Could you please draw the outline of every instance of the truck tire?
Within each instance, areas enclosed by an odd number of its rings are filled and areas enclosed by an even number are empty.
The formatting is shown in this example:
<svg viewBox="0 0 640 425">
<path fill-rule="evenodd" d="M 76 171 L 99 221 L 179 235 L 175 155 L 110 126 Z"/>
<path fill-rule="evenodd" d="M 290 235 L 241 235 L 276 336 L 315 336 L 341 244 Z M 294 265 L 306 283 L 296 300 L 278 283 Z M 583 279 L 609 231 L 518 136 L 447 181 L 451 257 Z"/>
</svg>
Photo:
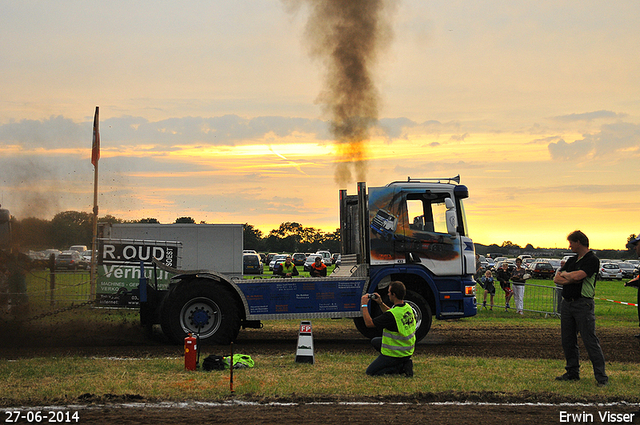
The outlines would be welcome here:
<svg viewBox="0 0 640 425">
<path fill-rule="evenodd" d="M 432 314 L 431 309 L 427 301 L 419 294 L 408 289 L 404 300 L 413 308 L 416 321 L 416 342 L 422 340 L 429 333 L 432 323 Z"/>
<path fill-rule="evenodd" d="M 422 340 L 428 333 L 431 327 L 432 321 L 432 314 L 430 306 L 421 295 L 408 289 L 404 300 L 413 308 L 416 319 L 416 342 Z M 362 335 L 369 339 L 376 337 L 382 336 L 382 329 L 370 328 L 366 327 L 363 317 L 357 317 L 353 319 L 356 327 Z M 372 317 L 376 317 L 382 313 L 377 304 L 373 304 L 370 313 Z M 385 304 L 389 305 L 389 300 L 385 296 L 384 300 Z"/>
<path fill-rule="evenodd" d="M 382 336 L 382 329 L 374 328 L 368 328 L 365 324 L 363 317 L 355 317 L 353 320 L 356 327 L 361 334 L 368 339 Z M 377 303 L 371 301 L 370 306 L 370 314 L 372 318 L 374 318 L 382 314 L 382 312 Z M 383 297 L 383 302 L 388 305 L 389 301 L 387 297 Z"/>
<path fill-rule="evenodd" d="M 183 343 L 188 333 L 199 334 L 200 341 L 226 345 L 236 339 L 240 328 L 240 320 L 236 304 L 229 290 L 218 284 L 208 280 L 199 279 L 181 283 L 170 290 L 163 303 L 161 310 L 161 325 L 163 332 L 171 341 L 177 344 Z"/>
</svg>

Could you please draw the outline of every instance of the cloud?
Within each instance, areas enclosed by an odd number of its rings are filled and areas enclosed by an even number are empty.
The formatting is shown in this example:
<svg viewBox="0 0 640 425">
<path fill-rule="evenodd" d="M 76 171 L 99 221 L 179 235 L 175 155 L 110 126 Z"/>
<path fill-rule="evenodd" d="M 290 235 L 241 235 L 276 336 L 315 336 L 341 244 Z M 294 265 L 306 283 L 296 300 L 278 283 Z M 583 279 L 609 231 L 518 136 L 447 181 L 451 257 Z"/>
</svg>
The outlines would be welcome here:
<svg viewBox="0 0 640 425">
<path fill-rule="evenodd" d="M 589 121 L 597 119 L 624 118 L 628 114 L 620 114 L 610 111 L 602 110 L 584 113 L 564 115 L 552 118 L 559 121 L 569 122 L 580 121 Z"/>
<path fill-rule="evenodd" d="M 215 145 L 232 145 L 261 138 L 270 133 L 280 137 L 285 137 L 297 133 L 311 134 L 321 140 L 330 140 L 327 123 L 318 119 L 266 116 L 246 119 L 236 115 L 225 115 L 207 118 L 197 117 L 178 117 L 153 122 L 141 117 L 125 116 L 103 120 L 100 125 L 101 137 L 105 148 L 111 142 L 161 145 L 168 146 L 196 143 Z M 17 144 L 26 148 L 41 147 L 48 148 L 89 146 L 91 139 L 92 121 L 78 123 L 58 115 L 42 121 L 36 120 L 23 120 L 0 125 L 0 145 L 10 145 Z"/>
<path fill-rule="evenodd" d="M 465 133 L 461 135 L 452 135 L 449 140 L 454 141 L 458 141 L 460 142 L 465 140 L 469 135 L 469 133 Z"/>
<path fill-rule="evenodd" d="M 484 164 L 475 164 L 462 161 L 444 161 L 440 162 L 428 162 L 416 164 L 415 166 L 410 167 L 399 165 L 393 167 L 393 172 L 397 175 L 404 176 L 402 175 L 424 177 L 425 174 L 432 177 L 434 172 L 442 173 L 442 175 L 450 176 L 454 169 L 456 174 L 471 169 L 480 169 L 484 167 Z"/>
<path fill-rule="evenodd" d="M 406 134 L 405 129 L 415 127 L 417 123 L 407 118 L 402 117 L 400 118 L 386 118 L 380 119 L 378 123 L 379 127 L 386 135 L 390 139 L 395 139 L 406 138 Z"/>
<path fill-rule="evenodd" d="M 80 146 L 80 140 L 91 140 L 92 121 L 78 124 L 69 119 L 62 116 L 51 117 L 42 121 L 25 119 L 17 122 L 10 122 L 6 124 L 0 125 L 0 143 L 9 145 L 14 144 L 18 144 L 27 147 L 70 147 Z"/>
<path fill-rule="evenodd" d="M 553 160 L 562 160 L 583 159 L 591 157 L 596 158 L 619 156 L 622 151 L 626 151 L 624 157 L 626 158 L 630 155 L 636 155 L 640 154 L 640 125 L 636 124 L 622 122 L 613 124 L 603 125 L 600 131 L 594 134 L 585 134 L 583 139 L 568 143 L 561 139 L 557 142 L 551 143 L 547 146 Z"/>
</svg>

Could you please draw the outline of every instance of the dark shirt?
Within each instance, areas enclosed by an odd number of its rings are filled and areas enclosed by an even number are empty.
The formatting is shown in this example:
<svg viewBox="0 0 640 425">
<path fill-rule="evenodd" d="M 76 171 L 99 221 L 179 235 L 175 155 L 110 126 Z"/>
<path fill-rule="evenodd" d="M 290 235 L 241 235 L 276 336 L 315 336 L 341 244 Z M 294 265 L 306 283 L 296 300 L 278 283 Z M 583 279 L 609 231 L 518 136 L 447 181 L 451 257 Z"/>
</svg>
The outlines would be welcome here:
<svg viewBox="0 0 640 425">
<path fill-rule="evenodd" d="M 384 328 L 394 332 L 398 332 L 398 328 L 397 323 L 395 317 L 391 311 L 388 311 L 374 318 L 373 321 L 377 328 Z M 397 306 L 403 306 L 406 304 L 402 304 Z"/>
<path fill-rule="evenodd" d="M 508 270 L 504 270 L 501 266 L 496 272 L 496 278 L 500 283 L 502 287 L 509 286 L 509 280 L 511 276 L 511 275 Z"/>
<path fill-rule="evenodd" d="M 579 261 L 578 256 L 574 256 L 568 259 L 565 264 L 560 270 L 570 272 L 581 270 L 585 272 L 588 278 L 598 272 L 600 261 L 593 251 L 589 250 Z M 563 298 L 568 299 L 576 299 L 581 297 L 583 280 L 581 281 L 563 286 L 562 293 Z"/>
<path fill-rule="evenodd" d="M 524 279 L 525 269 L 521 267 L 520 269 L 515 268 L 512 273 L 511 275 L 511 279 L 515 286 L 516 285 L 524 285 L 525 281 Z"/>
</svg>

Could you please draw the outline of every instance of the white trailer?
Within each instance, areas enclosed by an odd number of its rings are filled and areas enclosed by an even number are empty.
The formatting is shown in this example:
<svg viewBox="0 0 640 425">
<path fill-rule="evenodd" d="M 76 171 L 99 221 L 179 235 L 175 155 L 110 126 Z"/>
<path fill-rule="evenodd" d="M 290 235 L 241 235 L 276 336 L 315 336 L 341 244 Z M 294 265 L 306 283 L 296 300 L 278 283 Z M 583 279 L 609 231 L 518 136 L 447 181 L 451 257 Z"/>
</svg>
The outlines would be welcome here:
<svg viewBox="0 0 640 425">
<path fill-rule="evenodd" d="M 185 270 L 216 270 L 232 276 L 241 276 L 243 271 L 243 224 L 109 224 L 102 226 L 101 238 L 108 239 L 122 239 L 146 241 L 168 241 L 181 242 L 182 248 L 182 253 L 175 267 Z"/>
</svg>

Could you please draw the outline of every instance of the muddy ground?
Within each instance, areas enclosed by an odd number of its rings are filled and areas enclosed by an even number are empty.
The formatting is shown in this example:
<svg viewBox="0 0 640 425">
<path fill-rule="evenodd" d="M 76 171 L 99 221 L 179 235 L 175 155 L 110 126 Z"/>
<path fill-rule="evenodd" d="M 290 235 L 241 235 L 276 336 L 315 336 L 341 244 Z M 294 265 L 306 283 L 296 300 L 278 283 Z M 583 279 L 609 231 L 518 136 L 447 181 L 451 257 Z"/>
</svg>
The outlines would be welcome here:
<svg viewBox="0 0 640 425">
<path fill-rule="evenodd" d="M 255 404 L 230 400 L 226 405 L 202 405 L 188 402 L 184 405 L 158 404 L 156 400 L 145 400 L 135 396 L 120 396 L 85 394 L 78 397 L 80 423 L 112 423 L 132 424 L 197 423 L 296 424 L 301 423 L 352 424 L 389 423 L 420 424 L 428 423 L 441 424 L 553 424 L 562 422 L 562 413 L 583 414 L 594 423 L 607 423 L 598 416 L 608 411 L 620 415 L 638 411 L 638 405 L 614 404 L 621 400 L 601 399 L 570 399 L 551 394 L 521 394 L 517 396 L 494 393 L 418 393 L 404 399 L 372 397 L 364 399 L 339 396 L 320 399 L 294 398 L 271 400 L 256 400 Z M 150 338 L 132 323 L 110 326 L 102 332 L 83 328 L 81 323 L 67 323 L 45 327 L 31 325 L 9 326 L 5 322 L 0 328 L 0 357 L 5 359 L 60 355 L 134 357 L 179 356 L 182 348 L 169 344 L 158 337 Z M 558 328 L 486 327 L 435 326 L 425 340 L 418 344 L 415 354 L 514 358 L 540 358 L 563 359 Z M 287 332 L 266 329 L 242 330 L 235 346 L 235 351 L 250 354 L 291 354 L 297 342 L 297 328 Z M 346 326 L 327 330 L 314 326 L 314 347 L 316 353 L 331 351 L 372 352 L 369 343 L 353 327 Z M 636 363 L 640 362 L 640 345 L 628 329 L 601 329 L 598 333 L 607 361 Z M 610 407 L 593 405 L 600 402 L 615 403 Z M 631 417 L 618 416 L 618 424 Z M 205 347 L 204 351 L 215 351 L 217 347 Z M 19 346 L 13 344 L 17 340 L 21 341 Z"/>
</svg>

